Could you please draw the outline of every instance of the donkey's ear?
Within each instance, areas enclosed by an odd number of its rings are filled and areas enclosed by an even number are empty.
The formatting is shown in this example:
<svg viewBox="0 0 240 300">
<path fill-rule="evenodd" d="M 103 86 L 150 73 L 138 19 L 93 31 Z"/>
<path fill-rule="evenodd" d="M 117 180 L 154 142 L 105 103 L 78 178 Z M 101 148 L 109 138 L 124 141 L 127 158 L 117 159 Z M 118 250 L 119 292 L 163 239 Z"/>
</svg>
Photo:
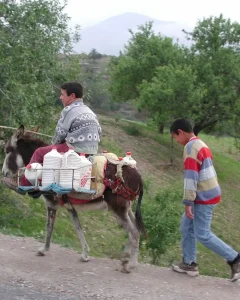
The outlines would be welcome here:
<svg viewBox="0 0 240 300">
<path fill-rule="evenodd" d="M 38 132 L 38 131 L 40 127 L 41 126 L 37 126 L 34 128 L 30 130 L 33 132 Z"/>
<path fill-rule="evenodd" d="M 16 134 L 16 136 L 17 140 L 21 139 L 23 137 L 24 133 L 24 126 L 22 125 L 17 129 Z"/>
<path fill-rule="evenodd" d="M 36 127 L 32 129 L 29 131 L 27 131 L 25 135 L 30 136 L 28 137 L 32 137 L 36 134 L 34 133 L 37 133 L 40 127 L 41 126 L 36 126 Z"/>
</svg>

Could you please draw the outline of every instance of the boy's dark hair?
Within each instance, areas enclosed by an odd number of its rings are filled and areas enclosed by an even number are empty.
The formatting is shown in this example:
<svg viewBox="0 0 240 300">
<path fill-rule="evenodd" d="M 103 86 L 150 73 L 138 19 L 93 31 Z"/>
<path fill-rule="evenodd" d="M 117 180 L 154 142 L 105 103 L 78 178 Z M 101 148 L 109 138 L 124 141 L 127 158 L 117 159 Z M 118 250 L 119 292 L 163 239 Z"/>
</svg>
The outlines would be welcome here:
<svg viewBox="0 0 240 300">
<path fill-rule="evenodd" d="M 179 134 L 178 131 L 179 129 L 183 131 L 188 133 L 192 133 L 193 132 L 193 128 L 191 122 L 187 119 L 181 118 L 183 119 L 176 119 L 172 124 L 170 128 L 170 133 L 177 134 L 177 135 Z"/>
<path fill-rule="evenodd" d="M 82 98 L 83 94 L 83 88 L 81 84 L 77 82 L 69 82 L 62 84 L 61 89 L 66 90 L 67 95 L 69 96 L 73 93 L 75 94 L 76 98 Z"/>
</svg>

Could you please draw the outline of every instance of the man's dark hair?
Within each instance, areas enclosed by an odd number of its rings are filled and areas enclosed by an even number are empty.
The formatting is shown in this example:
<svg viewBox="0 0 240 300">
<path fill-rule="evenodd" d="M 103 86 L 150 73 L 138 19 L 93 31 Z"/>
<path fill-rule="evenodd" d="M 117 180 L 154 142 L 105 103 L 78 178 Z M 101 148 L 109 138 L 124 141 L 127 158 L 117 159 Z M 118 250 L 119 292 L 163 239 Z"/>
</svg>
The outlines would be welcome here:
<svg viewBox="0 0 240 300">
<path fill-rule="evenodd" d="M 61 87 L 61 89 L 66 90 L 67 95 L 69 96 L 73 93 L 75 94 L 76 98 L 82 98 L 83 94 L 83 88 L 81 84 L 77 82 L 66 82 L 68 83 L 64 83 Z"/>
<path fill-rule="evenodd" d="M 176 119 L 172 124 L 170 128 L 170 133 L 177 134 L 177 135 L 179 134 L 178 131 L 179 129 L 183 131 L 188 133 L 192 133 L 193 132 L 193 128 L 191 122 L 187 119 L 181 118 L 183 119 Z"/>
</svg>

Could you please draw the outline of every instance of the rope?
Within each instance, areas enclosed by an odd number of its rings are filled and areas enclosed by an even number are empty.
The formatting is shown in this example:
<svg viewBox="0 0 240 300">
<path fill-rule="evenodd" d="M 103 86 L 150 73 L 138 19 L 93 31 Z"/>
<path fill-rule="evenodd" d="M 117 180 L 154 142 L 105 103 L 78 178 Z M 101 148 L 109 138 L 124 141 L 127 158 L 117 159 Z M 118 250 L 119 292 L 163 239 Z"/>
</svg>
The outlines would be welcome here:
<svg viewBox="0 0 240 300">
<path fill-rule="evenodd" d="M 33 133 L 39 135 L 48 137 L 52 138 L 52 136 L 45 134 L 40 133 L 28 130 L 24 130 L 27 132 Z M 7 129 L 17 130 L 19 128 L 15 128 L 6 126 L 1 126 L 0 124 L 0 128 Z"/>
</svg>

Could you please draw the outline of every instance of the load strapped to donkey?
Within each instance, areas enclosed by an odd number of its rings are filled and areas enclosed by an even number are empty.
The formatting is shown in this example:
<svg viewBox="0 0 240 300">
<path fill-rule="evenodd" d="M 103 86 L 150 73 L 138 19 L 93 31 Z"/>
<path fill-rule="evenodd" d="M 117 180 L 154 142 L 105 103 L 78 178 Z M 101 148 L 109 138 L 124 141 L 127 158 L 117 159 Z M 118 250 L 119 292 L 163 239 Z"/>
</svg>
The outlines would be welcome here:
<svg viewBox="0 0 240 300">
<path fill-rule="evenodd" d="M 134 201 L 140 192 L 140 189 L 134 191 L 127 187 L 123 177 L 123 167 L 126 166 L 136 167 L 136 162 L 131 157 L 131 153 L 128 151 L 125 159 L 119 158 L 113 153 L 109 153 L 106 151 L 96 155 L 86 157 L 84 153 L 77 154 L 71 147 L 67 152 L 61 154 L 54 148 L 44 156 L 43 165 L 36 163 L 29 164 L 25 167 L 19 168 L 17 179 L 19 189 L 30 192 L 35 191 L 41 191 L 45 193 L 55 193 L 61 200 L 61 205 L 67 200 L 74 204 L 81 204 L 98 198 L 102 196 L 106 188 L 108 187 L 113 191 L 111 192 L 121 196 L 128 201 Z M 105 177 L 106 170 L 108 163 L 116 167 L 116 172 L 112 178 Z M 21 180 L 23 173 L 28 181 L 33 185 L 30 186 L 21 186 Z M 67 195 L 67 197 L 60 197 L 63 195 Z"/>
</svg>

